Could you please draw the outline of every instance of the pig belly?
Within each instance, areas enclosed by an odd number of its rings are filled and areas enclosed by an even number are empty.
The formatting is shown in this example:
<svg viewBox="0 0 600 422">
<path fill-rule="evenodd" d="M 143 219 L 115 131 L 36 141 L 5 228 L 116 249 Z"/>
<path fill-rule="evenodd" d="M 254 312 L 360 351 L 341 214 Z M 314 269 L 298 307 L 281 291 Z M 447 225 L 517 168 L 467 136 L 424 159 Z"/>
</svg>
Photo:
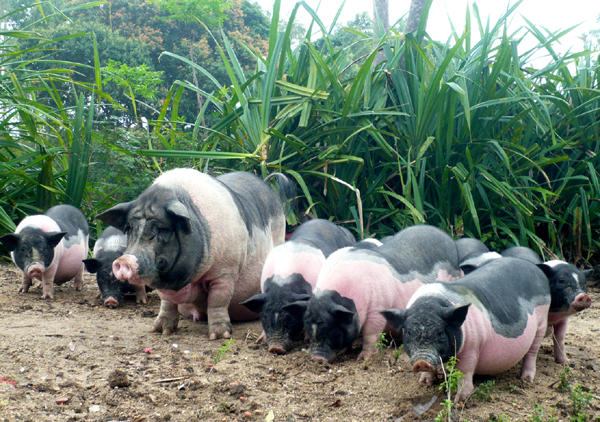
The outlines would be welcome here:
<svg viewBox="0 0 600 422">
<path fill-rule="evenodd" d="M 87 242 L 82 241 L 78 244 L 72 245 L 69 249 L 65 249 L 61 244 L 56 249 L 63 247 L 62 255 L 58 264 L 58 268 L 54 280 L 55 284 L 61 284 L 74 278 L 82 269 L 84 264 L 83 264 L 82 260 L 87 258 L 88 250 Z M 57 252 L 55 249 L 55 255 Z"/>
<path fill-rule="evenodd" d="M 295 253 L 287 251 L 273 251 L 268 257 L 263 268 L 261 278 L 261 286 L 269 278 L 274 275 L 278 275 L 282 278 L 286 278 L 295 273 L 301 274 L 310 285 L 314 289 L 321 269 L 325 261 L 323 256 L 307 252 L 301 252 Z"/>
<path fill-rule="evenodd" d="M 506 371 L 515 366 L 527 353 L 534 346 L 539 349 L 542 338 L 536 338 L 537 332 L 546 332 L 547 318 L 549 305 L 536 307 L 533 314 L 528 316 L 527 325 L 523 333 L 515 338 L 507 338 L 495 333 L 488 318 L 478 309 L 473 307 L 469 311 L 469 318 L 478 320 L 479 330 L 484 329 L 478 333 L 465 333 L 465 337 L 485 337 L 479 348 L 479 354 L 475 373 L 482 375 L 492 375 Z M 474 343 L 478 340 L 467 341 L 458 355 L 459 363 L 462 356 L 472 354 L 477 345 L 468 343 Z"/>
<path fill-rule="evenodd" d="M 234 287 L 234 293 L 229 308 L 229 315 L 232 321 L 245 321 L 258 319 L 259 314 L 252 312 L 240 303 L 261 292 L 260 282 L 264 264 L 269 254 L 277 241 L 283 243 L 285 234 L 284 231 L 278 230 L 273 232 L 269 231 L 262 231 L 255 227 L 254 238 L 250 240 L 254 246 L 253 250 L 249 250 L 244 265 L 241 269 L 238 279 Z"/>
</svg>

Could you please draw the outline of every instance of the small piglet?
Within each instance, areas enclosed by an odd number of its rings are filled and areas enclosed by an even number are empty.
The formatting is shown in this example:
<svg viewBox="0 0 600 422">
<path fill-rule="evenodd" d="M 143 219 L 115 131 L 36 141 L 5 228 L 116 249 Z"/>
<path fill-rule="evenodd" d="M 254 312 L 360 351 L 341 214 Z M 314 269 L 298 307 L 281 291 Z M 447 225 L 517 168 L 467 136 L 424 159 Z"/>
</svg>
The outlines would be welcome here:
<svg viewBox="0 0 600 422">
<path fill-rule="evenodd" d="M 352 345 L 362 330 L 363 346 L 359 358 L 368 359 L 375 353 L 378 334 L 385 331 L 386 321 L 379 311 L 392 307 L 404 308 L 415 291 L 425 283 L 454 280 L 460 276 L 457 251 L 453 240 L 440 229 L 425 224 L 404 229 L 378 247 L 370 249 L 352 247 L 341 249 L 330 256 L 321 270 L 313 296 L 307 304 L 299 303 L 294 306 L 305 306 L 304 325 L 310 340 L 311 358 L 326 362 Z"/>
<path fill-rule="evenodd" d="M 521 378 L 532 382 L 535 375 L 537 354 L 546 331 L 548 314 L 551 300 L 547 278 L 539 268 L 527 261 L 513 258 L 503 258 L 491 261 L 453 283 L 435 283 L 421 287 L 411 299 L 406 309 L 392 309 L 381 312 L 393 328 L 402 332 L 404 348 L 411 360 L 414 372 L 423 372 L 420 380 L 431 385 L 438 365 L 455 355 L 458 360 L 456 368 L 465 374 L 456 397 L 457 401 L 466 399 L 473 391 L 473 374 L 492 375 L 511 369 L 523 358 Z"/>
<path fill-rule="evenodd" d="M 588 294 L 587 279 L 593 270 L 589 270 L 581 271 L 574 266 L 563 261 L 557 260 L 552 260 L 538 265 L 546 275 L 548 279 L 552 298 L 548 318 L 548 329 L 546 335 L 553 334 L 554 352 L 555 360 L 561 364 L 565 363 L 566 356 L 564 348 L 564 340 L 567 329 L 568 321 L 569 316 L 588 308 L 591 306 L 592 300 Z"/>
<path fill-rule="evenodd" d="M 86 218 L 78 209 L 70 205 L 59 205 L 49 209 L 45 214 L 29 216 L 21 221 L 14 234 L 8 234 L 0 237 L 0 241 L 11 253 L 13 261 L 23 272 L 23 282 L 18 292 L 27 293 L 34 278 L 41 279 L 43 293 L 42 298 L 53 298 L 54 284 L 60 285 L 74 278 L 76 290 L 81 290 L 83 285 L 83 273 L 84 267 L 82 260 L 88 256 L 89 227 Z"/>
<path fill-rule="evenodd" d="M 301 307 L 287 306 L 300 301 L 307 301 L 311 296 L 321 268 L 330 254 L 341 248 L 353 245 L 355 240 L 352 234 L 346 229 L 324 219 L 314 219 L 301 224 L 293 233 L 288 241 L 275 247 L 266 259 L 261 278 L 261 287 L 262 293 L 255 295 L 241 304 L 254 312 L 261 313 L 261 319 L 265 336 L 270 353 L 284 354 L 289 350 L 294 339 L 301 337 L 303 326 L 303 312 Z"/>
<path fill-rule="evenodd" d="M 95 273 L 98 285 L 104 306 L 112 308 L 118 307 L 125 294 L 136 292 L 136 302 L 147 304 L 147 299 L 146 290 L 144 285 L 133 285 L 126 281 L 120 281 L 114 276 L 112 267 L 113 261 L 122 256 L 127 247 L 127 236 L 121 231 L 113 227 L 108 227 L 101 235 L 95 244 L 93 252 L 94 258 L 86 259 L 83 261 L 87 269 L 91 273 Z"/>
</svg>

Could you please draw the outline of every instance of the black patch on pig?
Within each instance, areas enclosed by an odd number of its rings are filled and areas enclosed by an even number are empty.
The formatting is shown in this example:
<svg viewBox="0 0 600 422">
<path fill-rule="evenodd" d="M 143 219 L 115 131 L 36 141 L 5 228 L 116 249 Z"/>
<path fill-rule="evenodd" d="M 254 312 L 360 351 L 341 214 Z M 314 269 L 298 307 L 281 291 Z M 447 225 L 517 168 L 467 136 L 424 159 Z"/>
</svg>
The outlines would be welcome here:
<svg viewBox="0 0 600 422">
<path fill-rule="evenodd" d="M 254 227 L 258 227 L 261 230 L 266 230 L 272 220 L 283 214 L 283 206 L 281 200 L 271 188 L 260 178 L 250 173 L 244 172 L 233 172 L 216 177 L 230 192 L 236 204 L 251 238 L 253 234 Z"/>
<path fill-rule="evenodd" d="M 335 354 L 351 348 L 352 344 L 358 337 L 360 329 L 359 317 L 353 300 L 342 296 L 337 291 L 325 290 L 316 296 L 314 295 L 309 301 L 304 317 L 304 325 L 311 342 L 310 348 L 313 356 L 320 356 L 329 359 L 333 358 Z M 313 332 L 313 324 L 317 329 Z"/>
<path fill-rule="evenodd" d="M 550 313 L 563 312 L 567 312 L 571 304 L 579 293 L 588 293 L 587 282 L 587 273 L 567 263 L 551 266 L 544 264 L 537 265 L 544 273 L 547 276 L 550 287 L 551 297 Z M 578 280 L 573 277 L 573 274 L 577 274 Z"/>
<path fill-rule="evenodd" d="M 531 249 L 527 247 L 519 246 L 514 246 L 503 251 L 499 254 L 503 257 L 509 257 L 523 259 L 528 261 L 536 265 L 542 264 L 542 261 L 537 253 Z"/>
<path fill-rule="evenodd" d="M 266 280 L 263 287 L 264 292 L 252 297 L 241 304 L 253 312 L 261 313 L 261 320 L 268 342 L 273 338 L 279 340 L 288 349 L 291 345 L 291 341 L 300 337 L 303 327 L 303 315 L 306 303 L 312 295 L 312 286 L 299 274 L 295 273 L 283 279 L 276 274 Z"/>
<path fill-rule="evenodd" d="M 328 220 L 322 219 L 313 219 L 301 224 L 293 233 L 288 240 L 305 244 L 321 250 L 326 258 L 337 250 L 345 247 L 352 246 L 356 243 L 354 236 L 346 229 L 335 224 Z"/>
<path fill-rule="evenodd" d="M 507 338 L 515 338 L 522 334 L 526 328 L 528 315 L 532 315 L 536 307 L 550 304 L 550 288 L 546 277 L 540 269 L 526 260 L 514 258 L 503 258 L 490 261 L 475 271 L 451 283 L 438 284 L 444 291 L 444 295 L 455 304 L 463 304 L 472 303 L 485 313 L 489 314 L 492 326 L 495 332 Z"/>
<path fill-rule="evenodd" d="M 454 241 L 457 249 L 458 255 L 458 259 L 459 265 L 466 260 L 482 254 L 490 251 L 489 250 L 484 243 L 477 239 L 467 237 L 463 237 Z"/>
<path fill-rule="evenodd" d="M 210 228 L 207 221 L 193 202 L 188 192 L 180 186 L 168 186 L 154 184 L 149 187 L 134 201 L 117 205 L 96 217 L 102 221 L 120 229 L 128 236 L 128 247 L 124 253 L 129 254 L 133 245 L 139 242 L 145 245 L 143 256 L 136 250 L 136 255 L 139 265 L 138 274 L 139 278 L 147 278 L 150 286 L 159 289 L 179 290 L 187 285 L 199 273 L 204 261 L 208 258 L 211 240 Z M 187 211 L 187 219 L 173 211 L 172 203 L 181 203 Z"/>
<path fill-rule="evenodd" d="M 59 226 L 62 231 L 66 232 L 63 243 L 64 247 L 68 249 L 74 244 L 78 244 L 82 240 L 78 236 L 80 229 L 84 236 L 89 236 L 89 226 L 85 217 L 81 211 L 75 207 L 70 205 L 58 205 L 49 209 L 45 214 L 47 216 L 53 219 Z"/>
<path fill-rule="evenodd" d="M 404 347 L 411 360 L 416 357 L 425 358 L 434 366 L 440 364 L 440 358 L 445 364 L 451 356 L 455 356 L 461 350 L 464 340 L 461 327 L 467 316 L 469 305 L 455 306 L 447 299 L 439 296 L 423 296 L 416 300 L 411 307 L 405 310 L 395 309 L 380 311 L 393 328 L 402 333 Z"/>
<path fill-rule="evenodd" d="M 60 242 L 66 233 L 64 232 L 45 232 L 40 228 L 32 226 L 26 226 L 17 234 L 10 234 L 0 237 L 0 241 L 13 255 L 15 264 L 24 272 L 28 266 L 33 263 L 33 251 L 37 250 L 45 269 L 50 266 L 54 258 L 54 249 Z"/>
</svg>

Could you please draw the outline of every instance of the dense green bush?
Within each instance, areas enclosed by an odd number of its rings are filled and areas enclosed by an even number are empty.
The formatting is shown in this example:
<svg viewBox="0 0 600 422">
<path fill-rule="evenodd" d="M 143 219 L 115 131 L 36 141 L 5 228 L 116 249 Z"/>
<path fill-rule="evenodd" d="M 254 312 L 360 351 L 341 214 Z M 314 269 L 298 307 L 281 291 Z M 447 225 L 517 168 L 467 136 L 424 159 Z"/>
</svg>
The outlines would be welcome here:
<svg viewBox="0 0 600 422">
<path fill-rule="evenodd" d="M 600 224 L 598 170 L 600 101 L 598 60 L 588 51 L 558 56 L 551 47 L 563 34 L 543 34 L 532 23 L 512 34 L 504 26 L 519 4 L 510 8 L 493 26 L 483 26 L 475 6 L 463 33 L 455 33 L 446 44 L 431 39 L 422 31 L 404 36 L 393 31 L 380 41 L 361 62 L 355 77 L 347 78 L 344 71 L 351 62 L 347 51 L 333 47 L 329 38 L 336 22 L 326 29 L 306 3 L 298 3 L 288 23 L 287 32 L 291 32 L 296 10 L 301 6 L 311 13 L 323 36 L 316 49 L 309 31 L 303 43 L 292 49 L 288 33 L 277 33 L 279 1 L 275 4 L 267 58 L 256 55 L 256 72 L 248 76 L 240 67 L 224 33 L 221 54 L 230 79 L 227 83 L 214 79 L 214 93 L 203 95 L 217 107 L 221 117 L 205 139 L 198 139 L 190 151 L 145 151 L 152 156 L 198 158 L 196 165 L 203 170 L 211 158 L 210 168 L 225 171 L 232 169 L 254 170 L 263 174 L 278 170 L 296 177 L 302 195 L 299 210 L 343 222 L 361 236 L 390 234 L 410 224 L 427 223 L 441 227 L 455 236 L 468 235 L 484 239 L 492 248 L 501 249 L 516 244 L 533 247 L 547 258 L 553 254 L 577 262 L 591 259 L 598 250 Z M 555 59 L 551 64 L 537 69 L 530 59 L 537 51 L 545 51 Z M 540 44 L 525 52 L 520 44 L 524 31 L 535 35 Z M 384 48 L 387 62 L 374 67 L 375 49 Z M 195 65 L 198 72 L 209 75 L 201 66 Z M 194 134 L 206 129 L 196 124 Z M 194 90 L 191 85 L 179 81 L 179 85 Z M 365 34 L 364 44 L 372 42 Z"/>
</svg>

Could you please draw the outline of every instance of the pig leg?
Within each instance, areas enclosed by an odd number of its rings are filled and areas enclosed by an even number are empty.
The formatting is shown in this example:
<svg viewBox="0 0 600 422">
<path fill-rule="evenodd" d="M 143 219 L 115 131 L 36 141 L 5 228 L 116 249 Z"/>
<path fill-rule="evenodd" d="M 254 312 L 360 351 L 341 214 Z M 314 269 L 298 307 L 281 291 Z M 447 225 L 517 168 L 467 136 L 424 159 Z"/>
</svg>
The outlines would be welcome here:
<svg viewBox="0 0 600 422">
<path fill-rule="evenodd" d="M 557 323 L 553 326 L 554 330 L 553 338 L 554 348 L 554 353 L 555 361 L 562 365 L 564 365 L 566 361 L 566 354 L 564 348 L 564 339 L 567 331 L 568 319 L 566 318 Z"/>
<path fill-rule="evenodd" d="M 74 286 L 75 284 L 75 290 L 77 291 L 81 291 L 83 287 L 83 277 L 84 267 L 83 265 L 80 271 L 79 271 L 75 277 Z"/>
<path fill-rule="evenodd" d="M 266 334 L 264 330 L 263 330 L 259 337 L 257 338 L 256 343 L 259 343 L 262 339 L 263 344 L 266 344 L 267 340 L 266 338 Z"/>
<path fill-rule="evenodd" d="M 47 299 L 45 298 L 53 299 L 54 285 L 54 275 L 53 273 L 51 277 L 45 274 L 44 273 L 42 280 L 42 290 L 43 292 L 42 299 Z"/>
<path fill-rule="evenodd" d="M 235 281 L 232 275 L 227 274 L 211 281 L 208 294 L 207 313 L 209 332 L 209 340 L 215 340 L 219 338 L 231 338 L 232 328 L 229 315 L 228 310 L 233 294 L 233 288 Z"/>
<path fill-rule="evenodd" d="M 521 379 L 532 382 L 535 376 L 536 370 L 536 363 L 537 355 L 546 331 L 547 327 L 546 321 L 544 318 L 544 323 L 539 326 L 536 332 L 536 335 L 534 339 L 530 348 L 524 357 L 523 362 L 521 374 Z"/>
<path fill-rule="evenodd" d="M 466 400 L 472 393 L 474 389 L 473 382 L 473 376 L 479 359 L 478 354 L 474 351 L 467 353 L 460 357 L 456 366 L 456 369 L 460 371 L 464 374 L 463 378 L 459 380 L 459 384 L 457 393 L 455 397 L 455 403 Z"/>
<path fill-rule="evenodd" d="M 145 285 L 134 285 L 134 289 L 136 297 L 136 303 L 140 303 L 147 304 L 147 296 L 146 292 Z"/>
<path fill-rule="evenodd" d="M 368 360 L 377 352 L 377 343 L 379 336 L 385 329 L 386 321 L 384 317 L 377 312 L 369 314 L 362 329 L 363 335 L 363 345 L 362 350 L 358 357 L 360 359 Z"/>
<path fill-rule="evenodd" d="M 170 301 L 165 300 L 161 298 L 161 305 L 160 309 L 159 314 L 156 319 L 153 327 L 150 332 L 161 332 L 165 335 L 170 334 L 177 329 L 179 318 L 178 306 Z"/>
<path fill-rule="evenodd" d="M 29 277 L 25 272 L 23 275 L 23 281 L 21 286 L 18 291 L 20 292 L 27 293 L 32 284 L 33 278 Z"/>
</svg>

